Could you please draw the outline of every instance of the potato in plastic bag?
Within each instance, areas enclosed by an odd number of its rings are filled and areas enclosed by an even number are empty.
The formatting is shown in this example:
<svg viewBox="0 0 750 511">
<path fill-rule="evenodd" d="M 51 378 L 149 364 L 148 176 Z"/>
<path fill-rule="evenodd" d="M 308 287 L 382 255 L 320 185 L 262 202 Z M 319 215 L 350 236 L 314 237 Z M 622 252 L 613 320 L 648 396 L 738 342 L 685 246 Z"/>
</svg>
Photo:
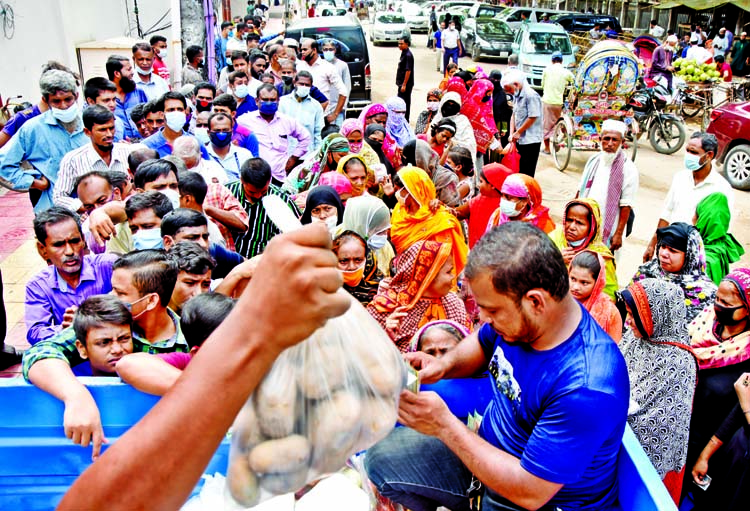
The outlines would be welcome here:
<svg viewBox="0 0 750 511">
<path fill-rule="evenodd" d="M 295 491 L 326 474 L 340 470 L 351 455 L 372 445 L 387 435 L 397 421 L 398 397 L 406 382 L 406 369 L 398 350 L 388 336 L 362 305 L 350 297 L 352 305 L 344 315 L 330 320 L 303 342 L 284 351 L 274 364 L 236 419 L 233 429 L 228 485 L 232 499 L 244 506 L 255 497 L 258 503 L 278 494 Z M 249 430 L 255 421 L 257 431 Z M 255 478 L 248 477 L 247 468 Z"/>
</svg>

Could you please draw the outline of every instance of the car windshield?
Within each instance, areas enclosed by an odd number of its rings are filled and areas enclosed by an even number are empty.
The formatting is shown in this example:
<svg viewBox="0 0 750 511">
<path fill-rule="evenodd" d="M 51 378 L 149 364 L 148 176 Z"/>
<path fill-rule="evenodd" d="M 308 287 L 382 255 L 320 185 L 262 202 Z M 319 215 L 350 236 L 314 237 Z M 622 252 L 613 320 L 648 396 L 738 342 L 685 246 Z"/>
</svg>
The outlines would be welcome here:
<svg viewBox="0 0 750 511">
<path fill-rule="evenodd" d="M 357 27 L 319 27 L 317 28 L 306 29 L 300 34 L 300 38 L 304 37 L 308 37 L 319 40 L 324 39 L 334 39 L 340 42 L 342 50 L 340 56 L 341 60 L 348 63 L 361 61 L 364 59 L 365 51 L 361 28 Z"/>
<path fill-rule="evenodd" d="M 550 54 L 556 51 L 560 51 L 563 55 L 568 55 L 572 54 L 571 44 L 567 34 L 560 34 L 541 32 L 530 32 L 524 46 L 524 52 L 530 54 Z"/>
<path fill-rule="evenodd" d="M 397 14 L 387 14 L 377 17 L 378 22 L 386 24 L 402 24 L 406 23 L 404 16 Z"/>
<path fill-rule="evenodd" d="M 505 22 L 494 19 L 488 19 L 478 18 L 476 24 L 476 29 L 478 33 L 487 36 L 513 36 L 513 32 Z"/>
</svg>

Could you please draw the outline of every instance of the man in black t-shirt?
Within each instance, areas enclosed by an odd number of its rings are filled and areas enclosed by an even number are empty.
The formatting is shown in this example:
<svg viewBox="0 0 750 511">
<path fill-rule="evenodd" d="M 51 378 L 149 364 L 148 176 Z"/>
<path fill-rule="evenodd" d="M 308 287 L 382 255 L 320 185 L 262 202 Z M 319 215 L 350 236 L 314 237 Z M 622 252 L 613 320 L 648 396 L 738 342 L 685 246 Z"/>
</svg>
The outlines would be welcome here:
<svg viewBox="0 0 750 511">
<path fill-rule="evenodd" d="M 397 69 L 396 82 L 398 89 L 397 95 L 405 101 L 406 105 L 406 110 L 405 117 L 408 122 L 409 120 L 411 100 L 411 96 L 414 85 L 414 58 L 410 48 L 411 41 L 409 36 L 405 35 L 399 39 L 398 46 L 401 51 L 401 55 Z"/>
</svg>

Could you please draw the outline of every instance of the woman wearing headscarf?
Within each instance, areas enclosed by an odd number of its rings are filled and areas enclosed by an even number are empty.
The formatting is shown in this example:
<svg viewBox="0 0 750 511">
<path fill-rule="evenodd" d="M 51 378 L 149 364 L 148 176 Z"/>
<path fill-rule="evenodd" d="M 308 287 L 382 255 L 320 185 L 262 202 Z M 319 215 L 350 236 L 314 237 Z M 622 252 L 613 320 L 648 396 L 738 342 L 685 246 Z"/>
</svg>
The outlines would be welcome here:
<svg viewBox="0 0 750 511">
<path fill-rule="evenodd" d="M 472 154 L 476 154 L 477 146 L 473 130 L 471 123 L 467 117 L 460 113 L 462 104 L 462 100 L 458 93 L 454 92 L 446 92 L 441 100 L 439 113 L 435 118 L 434 123 L 438 123 L 443 119 L 451 119 L 455 124 L 456 128 L 456 132 L 453 138 L 453 144 L 462 146 L 469 150 Z"/>
<path fill-rule="evenodd" d="M 335 190 L 344 205 L 346 205 L 348 200 L 352 197 L 352 193 L 353 191 L 351 183 L 347 177 L 337 172 L 328 172 L 321 175 L 317 186 L 329 186 Z"/>
<path fill-rule="evenodd" d="M 378 292 L 368 307 L 368 311 L 385 329 L 400 351 L 404 352 L 408 351 L 410 341 L 419 328 L 432 321 L 447 319 L 466 325 L 467 321 L 466 311 L 463 303 L 457 295 L 452 291 L 456 273 L 451 255 L 451 244 L 434 241 L 422 240 L 413 245 L 396 258 L 395 264 L 397 270 L 393 279 L 384 279 L 381 283 Z"/>
<path fill-rule="evenodd" d="M 466 98 L 468 93 L 468 88 L 466 83 L 460 74 L 460 71 L 457 71 L 448 81 L 445 89 L 445 93 L 452 92 L 457 93 L 460 97 L 463 102 Z"/>
<path fill-rule="evenodd" d="M 409 352 L 413 352 L 420 351 L 437 358 L 440 358 L 456 346 L 464 339 L 470 335 L 470 331 L 466 326 L 450 320 L 438 320 L 428 323 L 419 329 L 412 339 L 409 346 Z"/>
<path fill-rule="evenodd" d="M 439 89 L 444 92 L 447 90 L 448 85 L 450 81 L 453 77 L 459 70 L 458 65 L 454 62 L 450 62 L 447 67 L 445 71 L 444 76 L 439 85 Z"/>
<path fill-rule="evenodd" d="M 605 264 L 605 272 L 606 284 L 603 292 L 614 301 L 618 285 L 614 256 L 608 247 L 602 242 L 601 215 L 598 203 L 592 198 L 570 200 L 565 207 L 562 224 L 549 234 L 551 238 L 563 255 L 566 264 L 569 265 L 576 254 L 586 250 L 592 251 L 601 255 Z"/>
<path fill-rule="evenodd" d="M 448 148 L 452 146 L 451 142 L 456 133 L 456 125 L 451 119 L 443 119 L 429 127 L 429 134 L 421 134 L 417 135 L 417 139 L 428 142 L 432 150 L 436 152 L 440 158 L 440 164 L 444 163 L 448 154 Z"/>
<path fill-rule="evenodd" d="M 713 303 L 717 287 L 708 277 L 705 272 L 705 253 L 700 235 L 695 227 L 685 223 L 679 222 L 657 230 L 657 246 L 653 259 L 641 266 L 633 277 L 633 281 L 649 278 L 662 279 L 676 284 L 683 290 L 687 313 L 686 319 L 690 323 L 708 304 Z"/>
<path fill-rule="evenodd" d="M 718 285 L 729 270 L 729 264 L 739 261 L 740 257 L 745 253 L 744 249 L 732 234 L 728 233 L 731 215 L 726 195 L 717 192 L 709 195 L 699 202 L 696 208 L 696 218 L 695 225 L 703 240 L 706 257 L 706 272 L 710 279 Z"/>
<path fill-rule="evenodd" d="M 440 89 L 430 89 L 427 94 L 427 100 L 426 109 L 420 113 L 416 121 L 415 128 L 415 133 L 418 135 L 427 133 L 436 114 L 443 94 Z"/>
<path fill-rule="evenodd" d="M 395 96 L 387 100 L 386 105 L 388 115 L 388 119 L 385 126 L 386 130 L 386 137 L 383 148 L 386 156 L 396 168 L 400 162 L 400 153 L 404 145 L 415 138 L 414 132 L 405 117 L 406 109 L 406 102 L 401 98 Z"/>
<path fill-rule="evenodd" d="M 631 402 L 628 421 L 650 460 L 675 500 L 679 499 L 680 487 L 686 461 L 690 418 L 696 382 L 696 361 L 690 349 L 685 317 L 686 309 L 681 290 L 677 285 L 658 279 L 644 279 L 629 286 L 621 292 L 628 312 L 627 329 L 619 345 L 625 359 L 631 384 Z"/>
<path fill-rule="evenodd" d="M 369 168 L 376 164 L 380 163 L 379 157 L 366 142 L 364 139 L 364 131 L 362 123 L 357 118 L 349 118 L 343 122 L 339 133 L 349 141 L 350 153 L 361 155 Z"/>
<path fill-rule="evenodd" d="M 477 148 L 477 152 L 483 155 L 488 151 L 490 146 L 495 140 L 495 135 L 497 131 L 493 115 L 492 100 L 492 95 L 494 87 L 491 81 L 487 79 L 478 79 L 473 84 L 461 108 L 461 113 L 467 117 L 471 123 Z"/>
<path fill-rule="evenodd" d="M 506 178 L 512 174 L 511 170 L 501 164 L 491 163 L 479 169 L 478 189 L 479 193 L 468 201 L 453 210 L 459 220 L 468 220 L 468 231 L 469 247 L 472 248 L 486 232 L 489 219 L 499 206 L 501 198 L 501 189 Z"/>
<path fill-rule="evenodd" d="M 344 212 L 341 230 L 346 230 L 354 232 L 364 239 L 367 245 L 373 252 L 380 270 L 385 276 L 391 275 L 390 268 L 391 262 L 396 255 L 392 245 L 388 240 L 388 233 L 391 226 L 391 214 L 389 209 L 383 201 L 373 196 L 354 197 L 348 202 Z"/>
<path fill-rule="evenodd" d="M 468 248 L 464 239 L 460 223 L 442 203 L 434 211 L 430 209 L 430 202 L 436 199 L 435 185 L 424 170 L 413 166 L 406 166 L 398 172 L 396 185 L 404 185 L 396 194 L 398 202 L 393 212 L 391 226 L 391 240 L 398 255 L 419 241 L 429 240 L 447 243 L 451 246 L 452 258 L 456 275 L 460 274 L 465 265 L 468 253 Z"/>
<path fill-rule="evenodd" d="M 422 140 L 412 140 L 403 147 L 402 158 L 407 165 L 412 165 L 420 168 L 426 172 L 434 184 L 437 196 L 440 201 L 450 207 L 457 207 L 462 203 L 458 189 L 459 179 L 455 172 L 439 164 L 438 160 L 438 156 L 430 147 L 428 143 Z"/>
<path fill-rule="evenodd" d="M 365 128 L 365 140 L 368 145 L 378 157 L 380 163 L 385 165 L 388 175 L 393 175 L 395 172 L 392 164 L 385 155 L 383 148 L 386 136 L 386 132 L 384 127 L 376 123 L 372 123 Z"/>
<path fill-rule="evenodd" d="M 542 191 L 537 181 L 532 177 L 522 174 L 513 174 L 505 179 L 501 192 L 500 206 L 493 214 L 487 227 L 488 230 L 512 220 L 527 222 L 541 229 L 548 234 L 555 229 L 555 225 L 549 215 L 549 209 L 542 204 Z"/>
<path fill-rule="evenodd" d="M 738 268 L 727 274 L 719 285 L 714 304 L 706 307 L 688 326 L 691 345 L 699 363 L 698 381 L 690 427 L 690 444 L 687 463 L 692 466 L 722 421 L 730 412 L 736 401 L 733 385 L 742 374 L 750 371 L 750 268 Z"/>
<path fill-rule="evenodd" d="M 374 103 L 363 109 L 358 119 L 365 128 L 374 123 L 384 126 L 386 125 L 388 114 L 385 105 L 378 103 Z"/>
<path fill-rule="evenodd" d="M 325 223 L 331 232 L 343 221 L 344 207 L 337 191 L 333 188 L 329 186 L 317 186 L 310 191 L 307 195 L 305 208 L 300 220 L 303 225 L 309 224 L 316 221 Z"/>
<path fill-rule="evenodd" d="M 338 269 L 342 272 L 344 283 L 344 289 L 364 305 L 368 305 L 377 292 L 379 284 L 384 277 L 378 268 L 377 262 L 372 251 L 360 235 L 352 231 L 344 231 L 333 239 L 332 248 L 338 259 Z"/>
<path fill-rule="evenodd" d="M 336 170 L 339 160 L 350 152 L 349 142 L 345 137 L 338 133 L 334 133 L 325 137 L 318 152 L 313 153 L 302 163 L 293 169 L 286 179 L 282 188 L 292 195 L 309 190 L 317 184 L 322 174 Z"/>
<path fill-rule="evenodd" d="M 489 80 L 493 83 L 494 88 L 492 98 L 493 118 L 496 124 L 496 128 L 500 135 L 500 140 L 503 147 L 508 144 L 508 137 L 510 122 L 513 110 L 508 103 L 506 93 L 501 85 L 502 73 L 498 70 L 492 70 L 489 76 Z"/>
<path fill-rule="evenodd" d="M 622 317 L 614 302 L 604 291 L 606 283 L 605 272 L 605 261 L 601 254 L 587 250 L 578 253 L 570 263 L 569 272 L 569 284 L 571 295 L 583 305 L 601 327 L 618 343 L 622 336 Z"/>
<path fill-rule="evenodd" d="M 341 159 L 338 164 L 337 172 L 347 177 L 352 185 L 352 193 L 353 197 L 357 197 L 367 193 L 367 183 L 372 177 L 370 170 L 362 155 L 356 154 L 349 154 Z"/>
</svg>

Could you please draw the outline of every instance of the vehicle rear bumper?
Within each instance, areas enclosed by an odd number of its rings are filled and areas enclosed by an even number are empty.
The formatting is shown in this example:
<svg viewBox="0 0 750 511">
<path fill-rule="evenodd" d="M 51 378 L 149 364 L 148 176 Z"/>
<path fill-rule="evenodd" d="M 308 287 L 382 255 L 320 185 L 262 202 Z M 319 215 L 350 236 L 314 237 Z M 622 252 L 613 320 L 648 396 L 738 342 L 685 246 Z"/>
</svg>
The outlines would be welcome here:
<svg viewBox="0 0 750 511">
<path fill-rule="evenodd" d="M 347 104 L 347 115 L 351 112 L 356 112 L 358 113 L 371 104 L 371 99 L 351 99 Z"/>
</svg>

